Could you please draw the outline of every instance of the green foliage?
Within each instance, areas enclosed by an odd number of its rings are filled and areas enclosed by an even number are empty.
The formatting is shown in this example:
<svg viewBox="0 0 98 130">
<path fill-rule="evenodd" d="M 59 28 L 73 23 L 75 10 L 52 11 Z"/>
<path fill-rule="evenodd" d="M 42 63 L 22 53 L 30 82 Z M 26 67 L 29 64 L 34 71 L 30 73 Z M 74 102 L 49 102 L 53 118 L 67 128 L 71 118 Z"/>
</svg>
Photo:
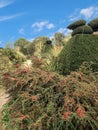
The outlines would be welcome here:
<svg viewBox="0 0 98 130">
<path fill-rule="evenodd" d="M 86 24 L 86 21 L 84 20 L 79 20 L 69 25 L 67 28 L 70 29 L 74 30 L 76 28 L 80 26 L 82 26 Z"/>
<path fill-rule="evenodd" d="M 47 54 L 50 50 L 52 46 L 51 43 L 50 39 L 47 37 L 36 37 L 38 38 L 34 39 L 33 43 L 35 50 L 35 51 L 34 55 L 40 57 L 42 57 L 43 54 L 47 52 Z"/>
<path fill-rule="evenodd" d="M 42 51 L 40 51 L 44 54 L 45 53 L 46 54 L 47 52 L 47 56 L 51 51 L 52 47 L 52 42 L 49 38 L 49 40 L 47 40 L 44 42 L 43 43 Z"/>
<path fill-rule="evenodd" d="M 92 34 L 93 32 L 92 28 L 89 26 L 85 25 L 83 26 L 77 27 L 77 28 L 73 30 L 72 35 L 73 36 L 77 34 Z"/>
<path fill-rule="evenodd" d="M 64 41 L 65 35 L 63 33 L 57 32 L 59 33 L 55 33 L 54 36 L 54 44 L 58 46 L 64 46 Z"/>
<path fill-rule="evenodd" d="M 30 54 L 29 53 L 29 50 L 28 50 L 30 43 L 30 42 L 23 38 L 21 38 L 17 40 L 14 44 L 15 47 L 19 47 L 21 52 L 26 55 Z"/>
<path fill-rule="evenodd" d="M 6 48 L 7 49 L 3 49 L 2 54 L 4 56 L 8 57 L 11 62 L 16 63 L 21 63 L 25 61 L 26 59 L 24 55 L 19 52 L 16 52 L 14 49 Z"/>
<path fill-rule="evenodd" d="M 88 23 L 88 25 L 92 27 L 93 31 L 98 31 L 98 18 L 97 18 L 93 20 Z"/>
<path fill-rule="evenodd" d="M 3 55 L 3 53 L 4 49 L 0 49 L 0 88 L 3 88 L 2 83 L 2 77 L 3 73 L 5 73 L 7 71 L 12 69 L 12 64 L 10 60 L 7 55 Z"/>
<path fill-rule="evenodd" d="M 80 35 L 82 34 L 78 35 L 80 34 L 77 35 L 73 37 L 68 41 L 63 49 L 59 55 L 56 59 L 54 63 L 53 62 L 54 70 L 55 70 L 61 74 L 65 75 L 71 73 L 69 72 L 74 71 L 78 69 L 81 64 L 85 61 L 93 65 L 94 64 L 96 65 L 93 68 L 94 71 L 97 70 L 98 64 L 98 36 L 96 35 L 90 35 L 86 34 Z"/>
<path fill-rule="evenodd" d="M 43 59 L 41 58 L 45 59 L 46 64 L 48 65 L 49 64 L 51 59 L 52 59 L 52 41 L 48 38 L 50 37 L 39 37 L 33 40 L 34 50 L 35 48 L 34 56 L 38 58 L 39 59 Z"/>
<path fill-rule="evenodd" d="M 32 42 L 26 46 L 27 51 L 27 55 L 30 56 L 31 56 L 35 53 L 36 49 L 35 51 L 35 46 L 33 42 Z"/>
<path fill-rule="evenodd" d="M 11 130 L 65 130 L 63 129 L 70 130 L 94 130 L 98 129 L 98 123 L 97 125 L 98 119 L 97 120 L 98 108 L 98 99 L 97 97 L 98 93 L 97 88 L 98 90 L 98 76 L 91 73 L 88 75 L 86 75 L 79 71 L 80 72 L 75 72 L 70 75 L 66 77 L 61 76 L 55 73 L 40 69 L 34 68 L 32 69 L 20 69 L 16 70 L 13 72 L 8 73 L 8 75 L 4 75 L 4 84 L 6 89 L 10 96 L 11 97 L 9 101 L 4 107 L 2 115 L 3 115 L 2 120 L 3 125 L 6 130 L 10 129 Z"/>
</svg>

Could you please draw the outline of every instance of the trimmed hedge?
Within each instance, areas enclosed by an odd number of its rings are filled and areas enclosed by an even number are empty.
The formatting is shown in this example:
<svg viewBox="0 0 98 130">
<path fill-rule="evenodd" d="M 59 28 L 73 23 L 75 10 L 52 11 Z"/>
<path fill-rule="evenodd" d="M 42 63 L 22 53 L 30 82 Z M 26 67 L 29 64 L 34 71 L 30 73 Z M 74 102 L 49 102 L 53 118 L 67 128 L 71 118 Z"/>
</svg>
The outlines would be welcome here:
<svg viewBox="0 0 98 130">
<path fill-rule="evenodd" d="M 70 29 L 74 30 L 76 28 L 80 26 L 82 26 L 86 24 L 86 21 L 84 20 L 79 20 L 69 25 L 67 28 Z"/>
<path fill-rule="evenodd" d="M 92 27 L 93 31 L 98 31 L 98 18 L 96 19 L 95 19 L 89 22 L 88 25 Z"/>
<path fill-rule="evenodd" d="M 85 25 L 83 26 L 77 27 L 77 28 L 73 30 L 72 35 L 73 36 L 77 34 L 92 34 L 93 32 L 92 28 L 89 26 Z"/>
<path fill-rule="evenodd" d="M 96 35 L 90 35 L 86 34 L 80 35 L 82 34 L 77 34 L 77 35 L 71 38 L 65 46 L 53 64 L 54 68 L 54 70 L 61 74 L 65 75 L 70 73 L 70 72 L 78 69 L 81 64 L 85 61 L 93 64 L 93 67 L 94 71 L 98 70 L 98 36 Z M 95 63 L 95 67 L 94 65 Z"/>
</svg>

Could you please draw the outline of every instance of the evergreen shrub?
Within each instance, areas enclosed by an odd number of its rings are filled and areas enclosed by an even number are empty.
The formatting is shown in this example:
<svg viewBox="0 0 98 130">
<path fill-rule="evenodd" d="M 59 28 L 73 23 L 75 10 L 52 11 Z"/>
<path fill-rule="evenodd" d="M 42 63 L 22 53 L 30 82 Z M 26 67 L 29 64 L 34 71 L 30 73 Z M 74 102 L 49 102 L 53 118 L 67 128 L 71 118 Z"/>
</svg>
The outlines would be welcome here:
<svg viewBox="0 0 98 130">
<path fill-rule="evenodd" d="M 73 30 L 72 35 L 73 36 L 77 34 L 92 34 L 93 32 L 92 28 L 89 26 L 85 25 L 83 26 L 77 27 L 77 28 Z"/>
<path fill-rule="evenodd" d="M 92 27 L 93 31 L 98 31 L 98 18 L 97 18 L 93 20 L 88 23 L 88 25 Z"/>
<path fill-rule="evenodd" d="M 59 55 L 56 59 L 53 64 L 54 68 L 54 70 L 61 74 L 65 75 L 71 73 L 69 72 L 77 70 L 82 63 L 86 61 L 87 62 L 91 64 L 92 64 L 93 68 L 94 71 L 98 70 L 97 68 L 98 66 L 98 36 L 96 35 L 90 35 L 86 34 L 80 35 L 82 34 L 77 34 L 68 41 L 63 49 Z"/>
<path fill-rule="evenodd" d="M 84 20 L 79 20 L 69 25 L 67 28 L 70 29 L 74 30 L 76 28 L 80 26 L 82 26 L 86 24 L 86 21 Z"/>
</svg>

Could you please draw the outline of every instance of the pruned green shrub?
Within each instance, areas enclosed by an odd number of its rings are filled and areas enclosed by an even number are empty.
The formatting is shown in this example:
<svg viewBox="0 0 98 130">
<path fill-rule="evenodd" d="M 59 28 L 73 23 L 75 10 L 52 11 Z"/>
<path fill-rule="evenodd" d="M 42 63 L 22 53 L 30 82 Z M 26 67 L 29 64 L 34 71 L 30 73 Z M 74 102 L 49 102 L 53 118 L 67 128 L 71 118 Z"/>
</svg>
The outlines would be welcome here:
<svg viewBox="0 0 98 130">
<path fill-rule="evenodd" d="M 72 35 L 73 36 L 77 34 L 92 34 L 93 32 L 92 28 L 89 26 L 85 25 L 83 26 L 77 27 L 77 28 L 73 30 Z"/>
<path fill-rule="evenodd" d="M 70 29 L 74 30 L 76 28 L 80 26 L 82 26 L 86 24 L 86 21 L 84 20 L 79 20 L 69 25 L 67 28 Z"/>
<path fill-rule="evenodd" d="M 74 71 L 78 69 L 81 64 L 85 61 L 91 64 L 91 62 L 93 66 L 94 64 L 93 69 L 94 71 L 98 70 L 97 67 L 98 69 L 98 36 L 96 35 L 90 35 L 86 34 L 80 35 L 82 34 L 77 34 L 68 41 L 63 49 L 59 55 L 56 59 L 53 64 L 54 70 L 55 70 L 59 73 L 64 75 L 68 74 L 72 71 Z"/>
<path fill-rule="evenodd" d="M 66 77 L 61 76 L 55 73 L 47 71 L 40 69 L 34 68 L 29 70 L 27 69 L 19 69 L 4 75 L 4 84 L 7 91 L 11 97 L 8 103 L 4 106 L 2 116 L 3 114 L 2 121 L 3 125 L 6 130 L 60 130 L 65 130 L 63 129 L 70 130 L 94 130 L 98 129 L 97 119 L 98 109 L 98 101 L 97 97 L 98 93 L 97 88 L 98 90 L 98 77 L 92 73 L 90 75 L 86 75 L 81 72 L 74 72 L 70 75 Z"/>
<path fill-rule="evenodd" d="M 88 23 L 88 25 L 92 27 L 93 31 L 98 31 L 98 18 L 97 18 L 93 20 Z"/>
</svg>

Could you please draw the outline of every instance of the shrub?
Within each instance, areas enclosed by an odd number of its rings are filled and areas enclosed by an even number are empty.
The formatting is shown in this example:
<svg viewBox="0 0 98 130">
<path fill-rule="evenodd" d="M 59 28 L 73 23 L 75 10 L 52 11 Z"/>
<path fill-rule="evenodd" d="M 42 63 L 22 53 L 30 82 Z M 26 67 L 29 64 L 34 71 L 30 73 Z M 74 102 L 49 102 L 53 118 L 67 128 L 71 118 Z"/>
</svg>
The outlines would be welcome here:
<svg viewBox="0 0 98 130">
<path fill-rule="evenodd" d="M 16 63 L 21 63 L 25 61 L 26 59 L 26 58 L 22 53 L 18 52 L 17 52 L 13 49 L 5 48 L 7 49 L 3 49 L 2 53 L 3 55 L 8 57 L 9 58 L 11 62 Z"/>
<path fill-rule="evenodd" d="M 83 26 L 77 27 L 77 28 L 73 30 L 72 35 L 73 36 L 77 34 L 92 34 L 93 32 L 92 28 L 89 26 L 85 25 Z"/>
<path fill-rule="evenodd" d="M 79 20 L 69 25 L 67 28 L 70 29 L 74 30 L 76 28 L 80 26 L 82 26 L 86 24 L 86 21 L 84 20 Z"/>
<path fill-rule="evenodd" d="M 97 100 L 98 90 L 97 92 L 98 86 L 98 77 L 92 73 L 90 75 L 86 75 L 81 72 L 74 72 L 70 75 L 66 77 L 61 76 L 55 73 L 35 68 L 34 68 L 30 70 L 26 70 L 20 69 L 14 71 L 7 74 L 9 75 L 4 76 L 4 84 L 10 96 L 11 97 L 9 101 L 4 107 L 3 112 L 3 116 L 2 120 L 3 124 L 4 125 L 6 130 L 10 129 L 11 130 L 44 130 L 62 130 L 66 128 L 66 130 L 74 130 L 72 129 L 80 130 L 78 129 L 85 130 L 83 129 L 94 130 L 98 127 L 97 122 L 97 118 L 98 108 L 97 104 L 98 98 Z"/>
<path fill-rule="evenodd" d="M 8 57 L 4 55 L 3 54 L 3 50 L 0 49 L 0 88 L 4 87 L 2 85 L 2 77 L 3 73 L 5 73 L 7 71 L 12 69 L 12 64 Z"/>
<path fill-rule="evenodd" d="M 98 31 L 98 18 L 96 19 L 95 19 L 89 22 L 88 25 L 92 27 L 93 31 Z"/>
<path fill-rule="evenodd" d="M 72 71 L 74 71 L 78 69 L 81 64 L 85 61 L 91 64 L 92 63 L 96 65 L 94 67 L 93 65 L 93 70 L 96 71 L 98 66 L 98 36 L 85 34 L 81 35 L 82 34 L 77 34 L 77 35 L 73 37 L 68 41 L 63 49 L 59 55 L 56 59 L 53 64 L 54 68 L 54 70 L 55 70 L 59 73 L 64 75 L 68 74 Z"/>
</svg>

